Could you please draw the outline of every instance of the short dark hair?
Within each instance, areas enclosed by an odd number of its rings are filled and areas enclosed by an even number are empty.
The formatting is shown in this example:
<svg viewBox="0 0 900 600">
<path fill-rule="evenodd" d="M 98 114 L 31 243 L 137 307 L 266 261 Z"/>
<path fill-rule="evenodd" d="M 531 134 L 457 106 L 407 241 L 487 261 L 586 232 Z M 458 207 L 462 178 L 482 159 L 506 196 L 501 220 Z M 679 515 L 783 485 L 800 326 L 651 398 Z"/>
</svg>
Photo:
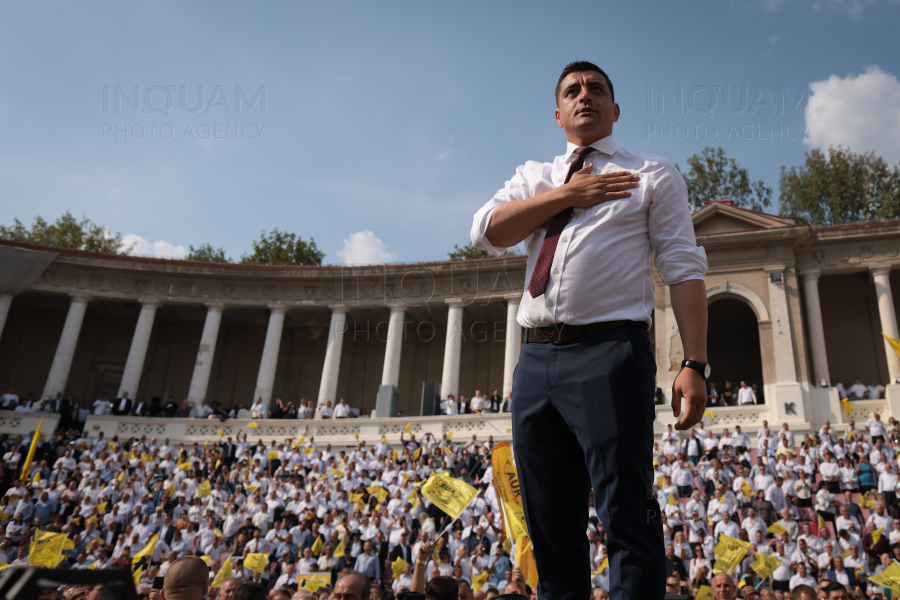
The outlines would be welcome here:
<svg viewBox="0 0 900 600">
<path fill-rule="evenodd" d="M 426 587 L 425 592 L 425 596 L 426 600 L 457 600 L 459 584 L 454 577 L 446 576 L 433 577 Z"/>
<path fill-rule="evenodd" d="M 235 590 L 232 596 L 233 600 L 267 600 L 267 590 L 261 585 L 254 582 L 242 582 Z"/>
<path fill-rule="evenodd" d="M 559 78 L 555 90 L 555 98 L 558 107 L 558 99 L 562 81 L 570 74 L 576 72 L 594 71 L 600 73 L 606 80 L 610 93 L 611 98 L 613 102 L 615 101 L 613 85 L 607 74 L 600 68 L 591 62 L 585 61 L 575 61 L 567 64 Z"/>
<path fill-rule="evenodd" d="M 842 584 L 838 582 L 829 582 L 823 590 L 826 594 L 826 596 L 833 591 L 847 591 L 847 588 Z"/>
</svg>

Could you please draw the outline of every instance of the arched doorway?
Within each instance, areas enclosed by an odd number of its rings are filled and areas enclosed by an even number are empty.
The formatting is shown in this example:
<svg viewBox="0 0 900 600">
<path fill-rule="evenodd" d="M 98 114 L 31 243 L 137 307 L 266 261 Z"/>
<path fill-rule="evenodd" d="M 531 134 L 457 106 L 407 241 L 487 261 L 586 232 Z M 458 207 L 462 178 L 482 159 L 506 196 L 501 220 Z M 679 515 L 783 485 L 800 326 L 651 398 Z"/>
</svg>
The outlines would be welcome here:
<svg viewBox="0 0 900 600">
<path fill-rule="evenodd" d="M 713 298 L 708 307 L 708 358 L 712 368 L 710 382 L 714 382 L 720 393 L 725 387 L 725 382 L 730 381 L 735 389 L 739 388 L 742 380 L 750 386 L 756 383 L 761 391 L 763 387 L 763 379 L 758 320 L 752 308 L 745 302 L 731 298 Z"/>
</svg>

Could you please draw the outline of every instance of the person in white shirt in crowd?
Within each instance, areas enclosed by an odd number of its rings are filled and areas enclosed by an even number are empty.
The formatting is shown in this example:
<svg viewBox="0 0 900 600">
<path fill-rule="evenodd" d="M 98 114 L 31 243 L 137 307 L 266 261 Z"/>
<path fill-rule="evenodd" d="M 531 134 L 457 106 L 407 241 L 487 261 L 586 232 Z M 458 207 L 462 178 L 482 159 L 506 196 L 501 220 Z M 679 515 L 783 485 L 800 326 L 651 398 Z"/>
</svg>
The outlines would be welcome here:
<svg viewBox="0 0 900 600">
<path fill-rule="evenodd" d="M 854 385 L 849 388 L 847 397 L 851 400 L 861 400 L 866 398 L 868 394 L 868 390 L 866 386 L 861 382 L 861 378 L 857 377 Z"/>
<path fill-rule="evenodd" d="M 884 431 L 885 433 L 884 423 L 881 419 L 879 412 L 875 412 L 872 419 L 870 419 L 866 422 L 865 426 L 868 431 L 872 441 L 877 446 L 878 441 L 884 442 Z M 874 465 L 875 461 L 872 461 Z"/>
<path fill-rule="evenodd" d="M 108 399 L 106 395 L 102 395 L 100 399 L 95 401 L 93 404 L 94 410 L 94 415 L 106 415 L 111 408 L 111 404 Z"/>
<path fill-rule="evenodd" d="M 203 399 L 202 403 L 196 407 L 194 414 L 195 418 L 207 418 L 213 411 L 212 407 L 209 406 L 207 399 Z"/>
<path fill-rule="evenodd" d="M 871 385 L 867 386 L 867 399 L 878 399 L 882 398 L 885 390 L 885 387 L 877 382 L 877 379 L 873 378 Z"/>
<path fill-rule="evenodd" d="M 318 409 L 322 418 L 333 418 L 333 409 L 331 405 L 331 401 L 327 400 L 323 405 L 319 405 Z"/>
<path fill-rule="evenodd" d="M 486 399 L 482 395 L 481 390 L 476 390 L 474 397 L 470 400 L 470 407 L 473 412 L 483 412 L 485 407 L 485 403 Z"/>
<path fill-rule="evenodd" d="M 796 573 L 792 575 L 789 581 L 789 590 L 792 590 L 798 586 L 803 585 L 816 589 L 817 585 L 816 579 L 810 576 L 807 567 L 806 563 L 798 563 L 796 569 Z"/>
<path fill-rule="evenodd" d="M 737 396 L 737 405 L 754 405 L 758 402 L 756 396 L 752 388 L 748 387 L 745 381 L 741 381 Z"/>
<path fill-rule="evenodd" d="M 714 536 L 718 541 L 722 534 L 735 538 L 740 538 L 740 528 L 736 523 L 732 521 L 730 513 L 724 512 L 722 515 L 722 520 L 718 523 L 716 525 L 714 529 Z"/>
<path fill-rule="evenodd" d="M 350 412 L 350 407 L 346 403 L 345 399 L 340 397 L 338 404 L 334 407 L 333 416 L 334 419 L 345 418 L 349 418 L 351 413 Z"/>
<path fill-rule="evenodd" d="M 257 396 L 254 402 L 251 406 L 250 410 L 251 414 L 251 418 L 256 419 L 265 419 L 268 415 L 268 409 L 265 405 L 263 401 L 261 396 Z"/>
</svg>

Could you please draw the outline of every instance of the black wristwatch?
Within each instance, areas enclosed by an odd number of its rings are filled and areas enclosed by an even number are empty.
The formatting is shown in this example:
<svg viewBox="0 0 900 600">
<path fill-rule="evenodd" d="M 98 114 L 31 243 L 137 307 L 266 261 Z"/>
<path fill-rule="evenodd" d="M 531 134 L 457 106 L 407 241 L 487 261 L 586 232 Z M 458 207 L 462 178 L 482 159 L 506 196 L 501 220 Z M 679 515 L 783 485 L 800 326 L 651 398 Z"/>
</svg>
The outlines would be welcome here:
<svg viewBox="0 0 900 600">
<path fill-rule="evenodd" d="M 682 369 L 686 367 L 696 370 L 701 376 L 704 381 L 708 379 L 711 373 L 711 368 L 709 363 L 705 363 L 686 359 L 681 364 Z"/>
</svg>

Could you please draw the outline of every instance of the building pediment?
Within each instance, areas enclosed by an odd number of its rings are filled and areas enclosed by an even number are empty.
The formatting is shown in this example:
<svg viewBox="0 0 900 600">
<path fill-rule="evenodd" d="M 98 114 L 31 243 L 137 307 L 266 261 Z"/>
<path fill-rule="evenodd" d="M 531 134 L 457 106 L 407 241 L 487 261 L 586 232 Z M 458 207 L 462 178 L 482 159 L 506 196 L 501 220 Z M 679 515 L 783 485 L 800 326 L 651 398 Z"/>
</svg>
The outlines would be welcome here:
<svg viewBox="0 0 900 600">
<path fill-rule="evenodd" d="M 699 210 L 692 215 L 696 236 L 746 231 L 755 231 L 775 229 L 794 226 L 796 221 L 791 217 L 784 217 L 738 207 L 734 206 L 732 201 L 727 199 L 709 201 Z"/>
</svg>

